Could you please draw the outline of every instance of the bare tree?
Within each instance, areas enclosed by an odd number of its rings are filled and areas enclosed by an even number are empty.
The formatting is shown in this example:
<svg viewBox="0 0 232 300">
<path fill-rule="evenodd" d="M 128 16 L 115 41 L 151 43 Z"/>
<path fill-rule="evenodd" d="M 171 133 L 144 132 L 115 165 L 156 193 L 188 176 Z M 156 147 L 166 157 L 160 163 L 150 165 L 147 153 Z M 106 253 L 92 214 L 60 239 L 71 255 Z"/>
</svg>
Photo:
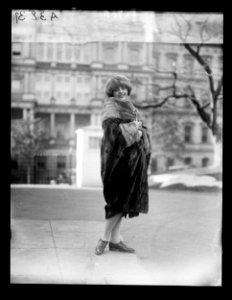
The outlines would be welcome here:
<svg viewBox="0 0 232 300">
<path fill-rule="evenodd" d="M 179 75 L 177 71 L 164 71 L 154 68 L 153 67 L 154 74 L 159 73 L 166 73 L 171 75 L 173 79 L 171 85 L 159 88 L 159 90 L 167 90 L 167 95 L 158 101 L 156 97 L 151 101 L 145 101 L 141 103 L 134 103 L 138 108 L 145 109 L 152 108 L 157 109 L 166 105 L 168 101 L 175 99 L 176 100 L 184 98 L 191 102 L 200 118 L 208 127 L 212 135 L 214 143 L 214 165 L 221 165 L 222 161 L 221 155 L 222 143 L 222 128 L 218 121 L 218 102 L 222 100 L 223 78 L 223 74 L 222 70 L 218 79 L 218 75 L 214 74 L 210 65 L 201 53 L 201 49 L 205 46 L 205 42 L 212 37 L 214 33 L 212 29 L 210 32 L 210 26 L 208 18 L 200 23 L 198 35 L 199 35 L 199 43 L 192 43 L 189 39 L 190 33 L 192 29 L 192 24 L 193 16 L 189 19 L 185 18 L 184 16 L 174 15 L 175 23 L 176 27 L 169 31 L 180 39 L 180 43 L 192 57 L 200 66 L 207 78 L 208 83 L 205 88 L 209 92 L 210 96 L 209 102 L 202 104 L 202 100 L 197 97 L 193 86 L 189 83 L 186 85 L 185 92 L 182 92 L 178 89 Z M 221 43 L 220 47 L 223 49 Z"/>
<path fill-rule="evenodd" d="M 35 119 L 33 120 L 13 120 L 11 128 L 11 155 L 12 157 L 16 155 L 20 160 L 23 164 L 26 169 L 27 179 L 27 183 L 31 183 L 32 179 L 31 176 L 31 172 L 34 162 L 34 158 L 37 153 L 42 149 L 42 141 L 44 138 L 44 131 L 40 125 L 42 120 L 38 119 Z"/>
</svg>

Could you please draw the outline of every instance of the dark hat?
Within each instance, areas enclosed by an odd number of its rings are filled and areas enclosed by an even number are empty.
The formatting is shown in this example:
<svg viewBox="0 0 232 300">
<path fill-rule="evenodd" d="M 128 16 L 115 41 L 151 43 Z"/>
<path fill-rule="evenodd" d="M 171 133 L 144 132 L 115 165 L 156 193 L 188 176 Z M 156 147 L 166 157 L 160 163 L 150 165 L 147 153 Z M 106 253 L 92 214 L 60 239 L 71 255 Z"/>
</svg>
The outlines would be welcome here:
<svg viewBox="0 0 232 300">
<path fill-rule="evenodd" d="M 128 95 L 130 95 L 132 90 L 132 86 L 130 80 L 124 75 L 115 75 L 108 80 L 106 84 L 105 92 L 108 97 L 112 97 L 113 95 L 113 93 L 117 88 L 122 87 L 126 88 L 128 91 Z"/>
</svg>

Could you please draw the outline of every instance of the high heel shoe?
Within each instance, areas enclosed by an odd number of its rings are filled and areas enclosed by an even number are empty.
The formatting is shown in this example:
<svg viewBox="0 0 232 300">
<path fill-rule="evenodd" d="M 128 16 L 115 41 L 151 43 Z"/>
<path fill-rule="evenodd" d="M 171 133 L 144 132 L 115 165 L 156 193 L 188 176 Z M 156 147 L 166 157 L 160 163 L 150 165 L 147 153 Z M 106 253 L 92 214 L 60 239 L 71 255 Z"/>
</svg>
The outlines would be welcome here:
<svg viewBox="0 0 232 300">
<path fill-rule="evenodd" d="M 104 251 L 108 243 L 108 241 L 105 241 L 101 239 L 98 241 L 98 243 L 95 249 L 95 254 L 97 255 L 101 255 Z"/>
</svg>

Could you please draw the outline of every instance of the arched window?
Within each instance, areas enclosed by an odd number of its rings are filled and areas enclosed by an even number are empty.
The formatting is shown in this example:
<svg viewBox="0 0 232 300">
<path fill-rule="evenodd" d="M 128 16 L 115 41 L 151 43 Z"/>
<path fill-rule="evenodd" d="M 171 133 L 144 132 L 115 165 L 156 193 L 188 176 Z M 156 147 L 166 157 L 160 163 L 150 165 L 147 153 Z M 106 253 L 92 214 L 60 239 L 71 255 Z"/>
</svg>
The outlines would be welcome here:
<svg viewBox="0 0 232 300">
<path fill-rule="evenodd" d="M 190 75 L 188 76 L 192 75 L 193 69 L 193 65 L 194 61 L 192 56 L 188 54 L 186 54 L 185 56 L 184 54 L 183 61 L 183 73 L 186 75 Z"/>
<path fill-rule="evenodd" d="M 185 125 L 184 130 L 184 141 L 187 143 L 191 143 L 192 141 L 192 125 Z"/>
<path fill-rule="evenodd" d="M 177 60 L 178 54 L 176 53 L 166 53 L 166 66 L 169 71 L 175 71 L 177 67 Z"/>
<path fill-rule="evenodd" d="M 168 157 L 166 162 L 167 166 L 167 168 L 168 168 L 174 165 L 174 159 L 172 157 Z"/>
<path fill-rule="evenodd" d="M 209 158 L 205 157 L 203 158 L 202 159 L 202 167 L 207 167 L 209 164 Z"/>
<path fill-rule="evenodd" d="M 208 128 L 206 126 L 202 126 L 201 137 L 201 142 L 204 143 L 208 143 Z"/>
<path fill-rule="evenodd" d="M 191 157 L 188 157 L 184 158 L 184 164 L 187 165 L 191 165 L 192 163 L 192 158 Z"/>
</svg>

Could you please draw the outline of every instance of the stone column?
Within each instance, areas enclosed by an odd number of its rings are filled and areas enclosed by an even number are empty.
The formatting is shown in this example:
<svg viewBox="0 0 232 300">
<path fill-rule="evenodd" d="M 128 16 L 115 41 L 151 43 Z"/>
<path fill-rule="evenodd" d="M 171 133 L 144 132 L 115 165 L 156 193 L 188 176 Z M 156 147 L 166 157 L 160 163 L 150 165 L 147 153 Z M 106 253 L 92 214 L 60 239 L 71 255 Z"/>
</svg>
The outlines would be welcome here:
<svg viewBox="0 0 232 300">
<path fill-rule="evenodd" d="M 30 126 L 31 128 L 32 131 L 34 128 L 34 122 L 33 124 L 34 118 L 34 110 L 32 107 L 29 111 L 29 119 L 31 122 Z"/>
<path fill-rule="evenodd" d="M 93 75 L 91 78 L 91 92 L 93 97 L 97 97 L 97 85 L 96 80 L 97 82 L 96 75 Z"/>
<path fill-rule="evenodd" d="M 125 49 L 124 51 L 125 47 L 125 42 L 122 42 L 121 45 L 121 53 L 120 62 L 123 63 L 125 62 Z"/>
<path fill-rule="evenodd" d="M 26 93 L 26 95 L 29 91 L 29 74 L 27 71 L 24 75 L 24 93 Z"/>
<path fill-rule="evenodd" d="M 50 136 L 53 138 L 55 138 L 55 114 L 53 113 L 51 113 L 50 118 Z"/>
<path fill-rule="evenodd" d="M 96 93 L 95 91 L 95 97 L 98 98 L 99 94 L 99 75 L 96 75 L 95 78 L 95 89 Z"/>
<path fill-rule="evenodd" d="M 24 108 L 23 111 L 23 120 L 25 120 L 26 121 L 28 117 L 28 115 L 27 108 Z"/>
<path fill-rule="evenodd" d="M 34 119 L 34 110 L 32 107 L 29 111 L 29 117 L 32 122 Z"/>
<path fill-rule="evenodd" d="M 55 87 L 54 89 L 55 85 L 55 74 L 56 73 L 52 72 L 51 77 L 51 98 L 55 98 Z"/>
<path fill-rule="evenodd" d="M 74 138 L 75 136 L 75 114 L 72 113 L 70 116 L 70 138 Z"/>
<path fill-rule="evenodd" d="M 201 123 L 197 122 L 194 122 L 193 125 L 192 130 L 193 128 L 193 135 L 192 139 L 193 143 L 198 144 L 202 143 L 201 142 L 201 140 L 202 128 Z"/>
<path fill-rule="evenodd" d="M 71 97 L 72 99 L 76 99 L 75 89 L 75 85 L 76 81 L 75 73 L 72 73 L 71 78 Z"/>
<path fill-rule="evenodd" d="M 92 126 L 96 126 L 96 116 L 93 112 L 91 115 L 91 120 L 90 125 Z"/>
<path fill-rule="evenodd" d="M 30 74 L 29 72 L 29 93 L 35 93 L 35 73 L 31 72 Z"/>
</svg>

